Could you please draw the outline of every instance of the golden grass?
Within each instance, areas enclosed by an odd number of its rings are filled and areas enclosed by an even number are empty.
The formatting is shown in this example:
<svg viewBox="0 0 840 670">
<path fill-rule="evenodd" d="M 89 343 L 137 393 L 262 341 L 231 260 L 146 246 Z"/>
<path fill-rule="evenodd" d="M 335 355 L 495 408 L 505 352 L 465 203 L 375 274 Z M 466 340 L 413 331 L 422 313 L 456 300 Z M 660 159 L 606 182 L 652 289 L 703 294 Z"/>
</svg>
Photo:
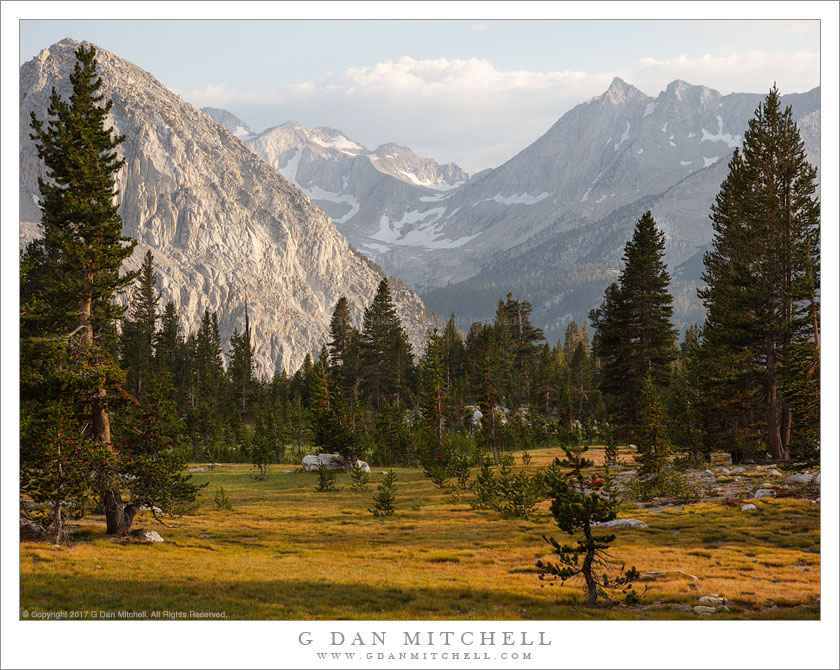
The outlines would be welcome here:
<svg viewBox="0 0 840 670">
<path fill-rule="evenodd" d="M 103 519 L 94 517 L 81 521 L 78 541 L 69 547 L 21 543 L 21 607 L 31 610 L 171 610 L 224 611 L 229 619 L 480 619 L 695 618 L 695 614 L 675 608 L 680 602 L 696 606 L 699 596 L 716 593 L 729 599 L 732 612 L 715 616 L 737 618 L 818 618 L 820 607 L 813 602 L 820 592 L 819 506 L 803 499 L 757 499 L 757 512 L 743 513 L 738 506 L 706 502 L 657 513 L 628 504 L 620 516 L 643 519 L 650 527 L 618 529 L 613 554 L 642 571 L 681 570 L 699 577 L 695 590 L 681 574 L 650 582 L 641 608 L 586 609 L 579 583 L 542 588 L 533 563 L 546 552 L 543 534 L 567 538 L 554 524 L 543 502 L 540 520 L 501 519 L 496 513 L 475 511 L 451 501 L 449 492 L 438 489 L 416 469 L 398 469 L 397 515 L 382 521 L 369 513 L 370 496 L 351 492 L 349 475 L 339 474 L 342 492 L 316 493 L 316 474 L 299 472 L 297 466 L 272 466 L 265 482 L 256 481 L 249 465 L 226 464 L 194 477 L 207 482 L 198 514 L 177 519 L 178 528 L 162 528 L 144 511 L 134 526 L 158 530 L 168 543 L 148 545 L 118 544 L 103 536 Z M 233 504 L 233 511 L 217 511 L 212 497 L 223 485 Z M 534 451 L 530 469 L 547 465 L 560 450 Z M 371 492 L 383 477 L 379 468 L 371 473 Z"/>
</svg>

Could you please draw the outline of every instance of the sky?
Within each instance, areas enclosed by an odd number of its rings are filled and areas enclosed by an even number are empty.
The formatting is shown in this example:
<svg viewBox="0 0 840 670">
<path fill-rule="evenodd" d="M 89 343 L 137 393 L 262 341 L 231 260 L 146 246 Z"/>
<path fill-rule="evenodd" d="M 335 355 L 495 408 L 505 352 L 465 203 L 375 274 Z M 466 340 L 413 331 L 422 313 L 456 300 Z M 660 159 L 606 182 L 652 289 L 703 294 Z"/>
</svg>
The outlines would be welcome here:
<svg viewBox="0 0 840 670">
<path fill-rule="evenodd" d="M 704 20 L 236 20 L 21 20 L 20 25 L 20 63 L 29 60 L 41 50 L 65 37 L 88 40 L 138 65 L 194 105 L 221 107 L 234 113 L 257 132 L 293 119 L 306 127 L 329 126 L 372 149 L 386 142 L 397 142 L 440 162 L 453 161 L 471 173 L 501 164 L 534 141 L 571 107 L 603 92 L 616 75 L 654 97 L 676 78 L 727 92 L 765 93 L 775 81 L 783 93 L 806 91 L 819 85 L 820 21 Z"/>
</svg>

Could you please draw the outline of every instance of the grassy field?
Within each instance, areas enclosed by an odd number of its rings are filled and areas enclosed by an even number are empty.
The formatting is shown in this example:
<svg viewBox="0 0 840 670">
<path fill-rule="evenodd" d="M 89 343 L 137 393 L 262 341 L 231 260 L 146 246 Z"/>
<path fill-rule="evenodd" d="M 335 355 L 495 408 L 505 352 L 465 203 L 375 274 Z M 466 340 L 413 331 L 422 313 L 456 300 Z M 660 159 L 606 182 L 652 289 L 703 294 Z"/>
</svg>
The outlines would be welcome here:
<svg viewBox="0 0 840 670">
<path fill-rule="evenodd" d="M 540 536 L 547 533 L 568 538 L 556 528 L 544 502 L 538 521 L 502 519 L 496 512 L 472 511 L 466 503 L 454 504 L 449 492 L 437 489 L 418 469 L 398 469 L 397 515 L 381 521 L 370 514 L 371 496 L 350 491 L 350 476 L 339 474 L 342 492 L 316 493 L 317 474 L 301 472 L 299 466 L 272 466 L 265 481 L 256 481 L 251 466 L 227 464 L 193 477 L 207 483 L 198 513 L 172 521 L 178 528 L 163 528 L 143 511 L 134 526 L 158 531 L 168 542 L 161 544 L 119 544 L 104 536 L 104 519 L 94 516 L 80 521 L 71 547 L 21 543 L 21 608 L 35 613 L 53 610 L 170 610 L 223 611 L 231 619 L 701 619 L 685 606 L 698 605 L 698 597 L 714 593 L 727 598 L 730 612 L 714 614 L 714 618 L 819 618 L 820 572 L 819 505 L 805 499 L 756 499 L 757 512 L 746 513 L 722 500 L 687 505 L 682 509 L 646 510 L 628 502 L 619 516 L 644 520 L 650 528 L 618 528 L 613 554 L 642 571 L 681 570 L 698 578 L 696 582 L 678 574 L 639 585 L 648 587 L 640 606 L 586 609 L 580 583 L 541 588 L 534 565 L 547 546 Z M 221 485 L 228 493 L 234 509 L 218 511 L 212 499 Z M 560 450 L 535 452 L 531 468 L 545 466 Z M 371 473 L 371 491 L 383 477 L 380 468 Z"/>
</svg>

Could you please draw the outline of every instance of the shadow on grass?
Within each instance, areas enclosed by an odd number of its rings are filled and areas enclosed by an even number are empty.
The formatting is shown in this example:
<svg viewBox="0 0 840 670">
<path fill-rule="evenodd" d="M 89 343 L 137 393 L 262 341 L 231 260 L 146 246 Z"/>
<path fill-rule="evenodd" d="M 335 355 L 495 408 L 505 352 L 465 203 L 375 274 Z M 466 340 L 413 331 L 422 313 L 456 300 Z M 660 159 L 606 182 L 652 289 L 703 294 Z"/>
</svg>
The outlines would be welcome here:
<svg viewBox="0 0 840 670">
<path fill-rule="evenodd" d="M 599 619 L 614 618 L 608 609 L 587 609 L 579 605 L 482 589 L 421 587 L 408 589 L 362 584 L 341 584 L 313 581 L 248 581 L 232 582 L 221 580 L 211 583 L 172 579 L 162 576 L 153 582 L 138 580 L 111 580 L 85 576 L 42 574 L 37 577 L 25 576 L 21 578 L 21 606 L 33 610 L 92 610 L 112 612 L 131 611 L 180 611 L 225 612 L 228 619 L 380 619 L 388 620 L 423 619 Z"/>
</svg>

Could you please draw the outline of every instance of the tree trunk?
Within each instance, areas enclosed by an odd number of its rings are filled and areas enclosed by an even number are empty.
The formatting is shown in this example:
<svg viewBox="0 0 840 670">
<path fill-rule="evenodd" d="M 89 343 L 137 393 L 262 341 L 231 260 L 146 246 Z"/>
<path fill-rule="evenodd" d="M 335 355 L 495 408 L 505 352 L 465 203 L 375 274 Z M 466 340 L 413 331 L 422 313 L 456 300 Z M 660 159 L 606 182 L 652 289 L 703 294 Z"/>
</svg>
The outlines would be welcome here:
<svg viewBox="0 0 840 670">
<path fill-rule="evenodd" d="M 62 544 L 63 520 L 62 516 L 63 512 L 61 506 L 61 497 L 59 493 L 54 504 L 54 544 L 58 545 Z"/>
<path fill-rule="evenodd" d="M 111 535 L 126 535 L 130 530 L 134 518 L 138 510 L 138 506 L 134 503 L 123 506 L 121 497 L 118 491 L 106 490 L 103 497 L 106 519 L 106 534 Z"/>
<path fill-rule="evenodd" d="M 582 566 L 581 571 L 585 580 L 587 591 L 587 607 L 593 607 L 596 605 L 597 597 L 597 585 L 594 577 L 592 574 L 592 565 L 595 553 L 589 522 L 586 522 L 583 529 L 588 548 L 587 553 Z"/>
<path fill-rule="evenodd" d="M 784 456 L 784 449 L 779 422 L 778 387 L 776 376 L 776 355 L 774 338 L 770 336 L 767 340 L 766 387 L 766 421 L 768 437 L 768 445 L 773 460 L 786 460 Z"/>
</svg>

